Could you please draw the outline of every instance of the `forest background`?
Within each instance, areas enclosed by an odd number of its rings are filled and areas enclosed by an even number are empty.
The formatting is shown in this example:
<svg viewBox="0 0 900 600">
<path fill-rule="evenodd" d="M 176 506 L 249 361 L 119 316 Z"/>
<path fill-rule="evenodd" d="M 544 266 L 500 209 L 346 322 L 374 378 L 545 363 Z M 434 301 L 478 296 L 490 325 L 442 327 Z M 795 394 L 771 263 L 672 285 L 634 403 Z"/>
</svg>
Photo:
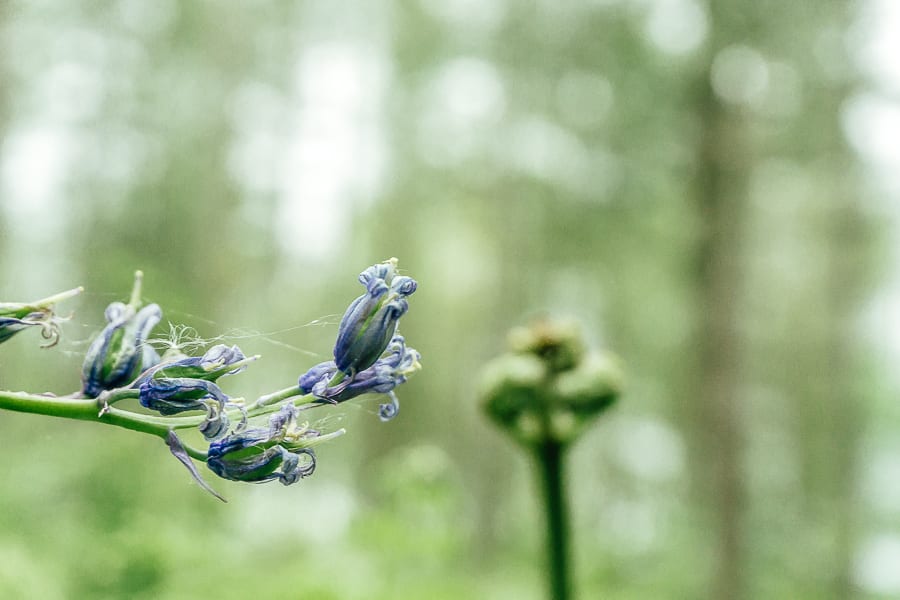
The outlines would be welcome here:
<svg viewBox="0 0 900 600">
<path fill-rule="evenodd" d="M 900 381 L 900 91 L 900 5 L 889 0 L 851 2 L 799 0 L 598 0 L 578 2 L 479 0 L 246 2 L 105 0 L 65 2 L 2 0 L 0 9 L 0 298 L 26 300 L 85 285 L 59 347 L 42 351 L 27 332 L 0 347 L 0 388 L 65 393 L 78 389 L 81 360 L 109 302 L 127 297 L 134 268 L 145 271 L 145 297 L 163 306 L 165 323 L 189 325 L 201 338 L 239 345 L 264 359 L 229 384 L 230 394 L 252 396 L 283 387 L 330 352 L 340 314 L 360 290 L 354 276 L 366 266 L 395 255 L 420 285 L 401 330 L 422 353 L 424 369 L 400 390 L 402 413 L 388 425 L 378 422 L 374 400 L 346 404 L 323 425 L 347 427 L 348 435 L 321 448 L 316 476 L 290 488 L 216 483 L 231 502 L 223 506 L 202 492 L 156 440 L 109 428 L 20 414 L 0 417 L 0 596 L 11 598 L 315 597 L 321 599 L 542 599 L 539 503 L 526 459 L 485 421 L 477 403 L 478 376 L 484 363 L 503 350 L 506 330 L 543 312 L 574 316 L 584 324 L 592 345 L 616 351 L 627 367 L 628 392 L 571 453 L 575 581 L 581 598 L 892 598 L 900 595 Z"/>
</svg>

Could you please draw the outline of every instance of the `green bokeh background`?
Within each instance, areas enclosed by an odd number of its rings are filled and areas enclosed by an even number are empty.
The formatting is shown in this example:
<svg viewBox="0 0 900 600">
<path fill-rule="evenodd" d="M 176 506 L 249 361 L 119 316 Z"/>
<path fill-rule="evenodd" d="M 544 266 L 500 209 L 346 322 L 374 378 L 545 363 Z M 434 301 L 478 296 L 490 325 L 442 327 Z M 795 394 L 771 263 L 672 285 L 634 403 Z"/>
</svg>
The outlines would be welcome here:
<svg viewBox="0 0 900 600">
<path fill-rule="evenodd" d="M 354 277 L 364 267 L 392 256 L 420 283 L 401 331 L 422 354 L 424 369 L 399 390 L 402 413 L 388 425 L 378 422 L 376 398 L 321 411 L 320 428 L 347 427 L 348 435 L 320 449 L 316 476 L 289 488 L 212 482 L 231 502 L 221 505 L 198 488 L 159 440 L 122 430 L 13 413 L 0 414 L 0 598 L 99 598 L 536 599 L 544 597 L 540 509 L 526 459 L 481 416 L 477 403 L 478 372 L 499 351 L 507 329 L 543 312 L 575 316 L 594 346 L 614 349 L 627 367 L 628 389 L 620 404 L 583 438 L 571 455 L 575 580 L 579 598 L 891 598 L 900 594 L 900 582 L 883 561 L 900 560 L 900 417 L 882 300 L 892 276 L 894 203 L 865 152 L 864 108 L 881 92 L 859 56 L 876 24 L 871 2 L 643 0 L 545 1 L 101 1 L 0 1 L 0 298 L 24 301 L 83 284 L 87 293 L 61 308 L 75 312 L 58 347 L 42 351 L 29 331 L 0 347 L 0 388 L 65 393 L 78 389 L 81 359 L 109 301 L 127 298 L 134 268 L 145 271 L 145 297 L 162 305 L 166 320 L 264 357 L 251 370 L 224 381 L 227 393 L 252 397 L 291 385 L 302 371 L 329 356 L 341 312 L 361 290 Z"/>
</svg>

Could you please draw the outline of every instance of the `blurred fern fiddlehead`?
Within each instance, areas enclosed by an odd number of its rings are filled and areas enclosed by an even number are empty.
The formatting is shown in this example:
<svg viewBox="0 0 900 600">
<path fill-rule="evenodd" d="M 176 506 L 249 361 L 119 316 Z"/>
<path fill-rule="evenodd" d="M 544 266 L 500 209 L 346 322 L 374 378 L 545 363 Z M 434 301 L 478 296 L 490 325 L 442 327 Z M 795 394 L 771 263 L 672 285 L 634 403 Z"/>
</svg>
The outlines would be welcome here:
<svg viewBox="0 0 900 600">
<path fill-rule="evenodd" d="M 295 385 L 261 396 L 252 402 L 227 395 L 218 384 L 220 378 L 243 371 L 260 356 L 245 356 L 238 346 L 215 345 L 199 356 L 189 356 L 175 343 L 161 357 L 147 340 L 163 316 L 160 306 L 142 302 L 142 273 L 137 271 L 129 303 L 114 302 L 105 309 L 106 325 L 88 347 L 82 370 L 82 390 L 67 396 L 0 391 L 0 408 L 11 410 L 108 424 L 160 437 L 202 487 L 224 501 L 204 480 L 193 461 L 203 462 L 216 476 L 233 481 L 260 483 L 277 480 L 288 486 L 312 474 L 316 466 L 315 446 L 346 433 L 342 428 L 327 433 L 311 428 L 303 416 L 307 410 L 338 404 L 367 393 L 385 394 L 389 399 L 379 406 L 381 420 L 388 420 L 398 413 L 399 405 L 394 389 L 420 368 L 420 356 L 397 331 L 399 319 L 408 311 L 408 297 L 416 291 L 416 280 L 398 274 L 396 258 L 364 269 L 358 278 L 367 290 L 349 306 L 340 323 L 333 360 L 316 365 L 301 375 Z M 37 326 L 50 347 L 58 340 L 63 319 L 54 312 L 55 305 L 82 292 L 81 287 L 30 303 L 0 303 L 0 344 L 22 331 Z M 189 446 L 178 436 L 179 431 L 197 429 L 204 438 L 206 449 Z M 122 409 L 121 402 L 136 399 L 143 410 Z"/>
<path fill-rule="evenodd" d="M 484 409 L 491 420 L 524 448 L 534 458 L 546 517 L 549 592 L 551 600 L 569 600 L 571 592 L 569 545 L 570 532 L 565 479 L 565 458 L 567 450 L 592 421 L 614 403 L 622 389 L 622 374 L 616 358 L 607 352 L 587 352 L 577 323 L 544 319 L 512 330 L 509 335 L 509 350 L 489 363 L 482 374 L 482 397 Z"/>
</svg>

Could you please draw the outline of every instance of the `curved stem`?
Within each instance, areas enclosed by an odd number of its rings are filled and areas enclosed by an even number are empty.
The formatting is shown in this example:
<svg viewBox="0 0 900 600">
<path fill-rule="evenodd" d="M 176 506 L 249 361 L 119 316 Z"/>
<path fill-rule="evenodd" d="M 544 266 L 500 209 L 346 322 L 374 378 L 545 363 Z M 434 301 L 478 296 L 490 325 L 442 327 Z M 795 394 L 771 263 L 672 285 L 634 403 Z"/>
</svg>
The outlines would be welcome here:
<svg viewBox="0 0 900 600">
<path fill-rule="evenodd" d="M 347 376 L 343 371 L 338 370 L 334 375 L 327 385 L 327 387 L 333 387 L 343 381 Z"/>
<path fill-rule="evenodd" d="M 20 412 L 25 412 L 81 420 L 93 420 L 97 418 L 98 409 L 96 399 L 79 399 L 61 398 L 53 396 L 46 396 L 21 392 L 1 391 L 0 396 L 0 408 Z"/>
<path fill-rule="evenodd" d="M 259 397 L 247 410 L 252 410 L 271 405 L 283 400 L 296 396 L 301 396 L 302 394 L 297 385 L 296 385 Z"/>
<path fill-rule="evenodd" d="M 205 419 L 205 415 L 198 415 L 179 417 L 166 417 L 142 414 L 116 408 L 112 405 L 122 399 L 138 397 L 138 391 L 127 387 L 107 392 L 96 399 L 49 396 L 22 392 L 0 391 L 0 409 L 102 423 L 153 435 L 165 440 L 170 430 L 193 428 L 199 426 Z M 268 404 L 260 405 L 258 400 L 247 412 L 248 417 L 262 416 L 280 410 L 281 404 Z M 305 410 L 323 405 L 317 402 L 302 402 L 304 395 L 292 394 L 297 397 L 292 401 L 297 410 Z M 207 460 L 205 452 L 185 445 L 185 449 L 191 457 L 203 461 Z M 242 416 L 238 409 L 228 411 L 230 418 L 237 419 Z"/>
<path fill-rule="evenodd" d="M 130 388 L 118 388 L 113 390 L 103 392 L 96 398 L 95 402 L 99 408 L 102 408 L 110 406 L 121 400 L 130 399 L 138 399 L 140 394 L 139 390 Z"/>
<path fill-rule="evenodd" d="M 0 391 L 0 409 L 102 423 L 148 434 L 164 439 L 173 427 L 170 419 L 134 413 L 109 406 L 101 413 L 97 399 L 72 399 L 32 394 L 21 392 Z M 185 449 L 192 458 L 205 461 L 206 453 L 186 446 Z M 121 390 L 122 394 L 132 390 Z M 203 419 L 197 418 L 196 425 Z"/>
</svg>

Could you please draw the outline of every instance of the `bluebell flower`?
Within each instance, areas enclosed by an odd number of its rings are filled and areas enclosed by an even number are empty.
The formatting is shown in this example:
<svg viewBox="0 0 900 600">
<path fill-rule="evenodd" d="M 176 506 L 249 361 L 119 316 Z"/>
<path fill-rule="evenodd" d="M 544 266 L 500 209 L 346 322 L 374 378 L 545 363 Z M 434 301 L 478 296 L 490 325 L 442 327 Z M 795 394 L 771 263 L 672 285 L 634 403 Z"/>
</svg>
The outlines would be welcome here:
<svg viewBox="0 0 900 600">
<path fill-rule="evenodd" d="M 145 343 L 151 331 L 159 322 L 162 316 L 160 307 L 155 304 L 150 304 L 136 311 L 133 306 L 115 302 L 108 306 L 105 312 L 107 324 L 98 336 L 92 342 L 87 352 L 82 373 L 84 395 L 91 398 L 96 397 L 103 391 L 125 386 L 133 382 L 140 372 L 159 362 L 159 356 L 152 347 Z"/>
<path fill-rule="evenodd" d="M 334 361 L 326 361 L 316 365 L 311 368 L 299 378 L 298 383 L 301 394 L 310 394 L 318 383 L 324 380 L 326 385 L 333 377 L 337 371 L 337 367 Z"/>
<path fill-rule="evenodd" d="M 201 379 L 183 378 L 150 378 L 139 385 L 139 400 L 141 405 L 165 416 L 169 416 L 192 410 L 207 410 L 207 416 L 199 426 L 199 430 L 206 440 L 212 440 L 225 436 L 231 423 L 225 408 L 232 406 L 240 408 L 243 415 L 242 425 L 246 424 L 246 413 L 244 407 L 233 402 L 215 383 Z"/>
<path fill-rule="evenodd" d="M 269 428 L 253 428 L 231 434 L 210 444 L 207 454 L 207 466 L 220 477 L 235 481 L 260 483 L 276 480 L 287 486 L 313 474 L 316 466 L 315 452 L 309 447 L 313 439 L 320 437 L 320 432 L 298 424 L 296 419 L 297 411 L 292 405 L 288 404 L 269 419 Z"/>
<path fill-rule="evenodd" d="M 410 277 L 396 275 L 397 259 L 393 258 L 388 261 L 368 268 L 360 274 L 359 280 L 366 288 L 366 292 L 351 303 L 341 321 L 334 351 L 334 361 L 337 369 L 343 373 L 351 376 L 372 366 L 379 358 L 396 332 L 398 321 L 408 310 L 407 297 L 414 293 L 418 283 Z"/>
<path fill-rule="evenodd" d="M 163 361 L 143 373 L 134 383 L 132 387 L 138 387 L 150 378 L 188 378 L 215 381 L 221 376 L 239 373 L 246 368 L 245 364 L 234 368 L 235 364 L 246 360 L 246 357 L 238 346 L 228 346 L 220 344 L 211 348 L 201 356 L 191 357 L 183 356 L 179 358 Z"/>
<path fill-rule="evenodd" d="M 392 402 L 381 405 L 379 412 L 383 420 L 387 420 L 395 416 L 399 406 L 393 391 L 398 385 L 405 383 L 410 375 L 421 368 L 419 361 L 421 357 L 418 351 L 407 347 L 403 336 L 398 335 L 393 338 L 382 356 L 370 367 L 336 383 L 331 383 L 338 370 L 336 364 L 332 361 L 323 362 L 313 367 L 299 378 L 298 385 L 302 393 L 311 394 L 320 402 L 339 403 L 367 393 L 388 394 Z"/>
<path fill-rule="evenodd" d="M 221 408 L 230 400 L 215 383 L 200 379 L 184 378 L 150 378 L 139 385 L 139 401 L 142 406 L 156 411 L 165 416 L 171 416 L 185 411 L 206 409 L 209 400 L 214 400 Z"/>
<path fill-rule="evenodd" d="M 216 345 L 201 356 L 181 358 L 164 362 L 146 371 L 132 385 L 139 390 L 139 400 L 141 405 L 166 416 L 194 410 L 207 410 L 207 417 L 198 428 L 208 441 L 226 435 L 230 423 L 226 410 L 230 406 L 239 408 L 244 416 L 242 423 L 246 424 L 246 412 L 242 404 L 234 401 L 223 392 L 215 382 L 219 377 L 240 372 L 246 365 L 234 366 L 240 362 L 246 362 L 246 357 L 237 346 Z"/>
</svg>

